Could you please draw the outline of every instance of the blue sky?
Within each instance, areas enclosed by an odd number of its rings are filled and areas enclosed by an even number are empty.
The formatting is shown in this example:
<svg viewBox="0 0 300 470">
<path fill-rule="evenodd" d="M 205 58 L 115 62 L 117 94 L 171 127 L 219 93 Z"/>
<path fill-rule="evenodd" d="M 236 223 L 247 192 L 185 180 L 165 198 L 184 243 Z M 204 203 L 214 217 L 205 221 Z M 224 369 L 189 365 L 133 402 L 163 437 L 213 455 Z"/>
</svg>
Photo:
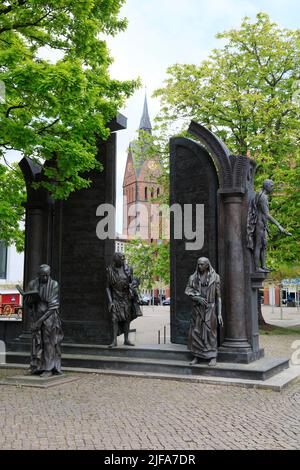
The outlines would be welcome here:
<svg viewBox="0 0 300 470">
<path fill-rule="evenodd" d="M 114 38 L 107 41 L 115 61 L 111 68 L 111 75 L 115 78 L 124 80 L 139 77 L 147 88 L 148 101 L 150 116 L 152 121 L 159 109 L 159 101 L 151 98 L 153 91 L 162 85 L 166 75 L 167 66 L 177 63 L 198 63 L 207 57 L 212 49 L 222 45 L 221 41 L 215 38 L 216 33 L 226 30 L 239 27 L 244 16 L 248 16 L 254 19 L 256 14 L 261 11 L 268 13 L 272 20 L 284 28 L 294 29 L 299 28 L 300 18 L 299 0 L 128 0 L 121 11 L 121 15 L 127 17 L 129 23 L 127 30 Z M 144 88 L 140 88 L 128 101 L 125 108 L 120 111 L 128 117 L 128 129 L 118 133 L 117 203 L 117 231 L 122 232 L 122 186 L 124 170 L 126 162 L 128 144 L 135 136 L 135 131 L 138 127 L 142 110 L 144 98 Z"/>
</svg>

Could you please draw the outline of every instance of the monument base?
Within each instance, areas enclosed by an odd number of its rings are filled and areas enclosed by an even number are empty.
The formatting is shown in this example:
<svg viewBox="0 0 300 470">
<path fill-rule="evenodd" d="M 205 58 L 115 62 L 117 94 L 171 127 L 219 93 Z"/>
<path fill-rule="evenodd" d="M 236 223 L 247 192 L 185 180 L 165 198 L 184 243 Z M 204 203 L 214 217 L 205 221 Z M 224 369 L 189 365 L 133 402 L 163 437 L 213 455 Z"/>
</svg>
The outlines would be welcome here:
<svg viewBox="0 0 300 470">
<path fill-rule="evenodd" d="M 32 387 L 43 388 L 47 388 L 60 385 L 74 381 L 80 378 L 77 376 L 67 376 L 63 374 L 61 375 L 54 375 L 50 377 L 46 377 L 44 378 L 39 376 L 29 375 L 19 375 L 7 377 L 0 381 L 0 385 L 11 385 Z"/>
<path fill-rule="evenodd" d="M 210 367 L 207 361 L 202 361 L 196 365 L 191 365 L 192 355 L 183 345 L 148 345 L 135 347 L 121 346 L 110 349 L 105 346 L 73 344 L 62 344 L 62 367 L 70 370 L 74 368 L 120 372 L 130 372 L 179 375 L 188 377 L 195 376 L 202 376 L 236 378 L 256 380 L 265 380 L 279 373 L 289 367 L 289 358 L 261 358 L 250 363 L 224 362 L 219 357 L 216 367 Z M 30 352 L 6 352 L 6 368 L 10 364 L 29 364 Z"/>
<path fill-rule="evenodd" d="M 247 349 L 229 348 L 221 346 L 218 350 L 218 360 L 221 362 L 225 362 L 238 363 L 247 364 L 260 359 L 264 357 L 264 349 L 259 349 L 258 351 L 254 351 L 250 349 Z"/>
</svg>

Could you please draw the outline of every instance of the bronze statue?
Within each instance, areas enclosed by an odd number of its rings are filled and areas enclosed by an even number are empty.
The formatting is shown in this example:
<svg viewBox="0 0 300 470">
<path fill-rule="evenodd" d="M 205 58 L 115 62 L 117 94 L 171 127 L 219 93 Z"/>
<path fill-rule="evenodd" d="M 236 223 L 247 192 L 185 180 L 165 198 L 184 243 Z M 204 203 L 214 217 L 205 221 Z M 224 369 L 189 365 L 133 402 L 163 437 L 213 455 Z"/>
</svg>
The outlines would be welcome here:
<svg viewBox="0 0 300 470">
<path fill-rule="evenodd" d="M 109 347 L 111 348 L 117 346 L 117 336 L 118 336 L 124 333 L 124 345 L 131 346 L 135 345 L 129 341 L 130 322 L 139 316 L 142 316 L 140 305 L 140 299 L 138 291 L 139 280 L 133 277 L 133 269 L 127 265 L 125 261 L 125 257 L 123 253 L 116 252 L 114 256 L 112 265 L 107 267 L 107 286 L 106 290 L 109 304 L 109 311 L 111 315 L 113 327 L 113 340 Z"/>
<path fill-rule="evenodd" d="M 198 258 L 196 271 L 190 277 L 185 292 L 193 301 L 190 327 L 188 339 L 188 346 L 194 357 L 193 361 L 189 364 L 193 365 L 198 363 L 199 358 L 208 359 L 210 366 L 216 366 L 217 350 L 217 319 L 222 327 L 223 321 L 221 313 L 221 305 L 220 280 L 219 276 L 212 267 L 209 260 L 204 257 Z"/>
<path fill-rule="evenodd" d="M 32 318 L 32 323 L 31 327 L 32 335 L 31 361 L 30 366 L 32 374 L 36 374 L 42 377 L 49 377 L 55 374 L 61 374 L 61 343 L 63 338 L 63 334 L 59 312 L 60 301 L 59 300 L 59 286 L 57 282 L 50 277 L 50 266 L 44 264 L 39 267 L 38 277 L 28 283 L 26 292 L 22 292 L 24 297 L 24 301 Z"/>
<path fill-rule="evenodd" d="M 266 179 L 263 184 L 262 190 L 257 193 L 251 202 L 249 207 L 247 225 L 247 247 L 253 251 L 255 270 L 257 272 L 269 272 L 272 270 L 266 267 L 266 252 L 268 228 L 268 221 L 276 225 L 280 231 L 282 233 L 288 236 L 292 235 L 282 227 L 277 220 L 272 217 L 269 212 L 268 194 L 271 194 L 274 189 L 274 184 L 272 180 Z"/>
</svg>

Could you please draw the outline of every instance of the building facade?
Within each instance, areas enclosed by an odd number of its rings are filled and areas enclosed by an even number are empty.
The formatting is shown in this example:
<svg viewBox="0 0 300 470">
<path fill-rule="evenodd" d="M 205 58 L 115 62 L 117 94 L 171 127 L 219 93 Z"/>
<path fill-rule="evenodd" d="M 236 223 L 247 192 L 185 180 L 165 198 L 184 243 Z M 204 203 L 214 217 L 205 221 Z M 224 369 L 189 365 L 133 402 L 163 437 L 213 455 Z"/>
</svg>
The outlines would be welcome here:
<svg viewBox="0 0 300 470">
<path fill-rule="evenodd" d="M 18 253 L 14 245 L 7 247 L 4 242 L 0 241 L 0 289 L 11 288 L 18 283 L 22 283 L 23 275 L 24 253 Z"/>
</svg>

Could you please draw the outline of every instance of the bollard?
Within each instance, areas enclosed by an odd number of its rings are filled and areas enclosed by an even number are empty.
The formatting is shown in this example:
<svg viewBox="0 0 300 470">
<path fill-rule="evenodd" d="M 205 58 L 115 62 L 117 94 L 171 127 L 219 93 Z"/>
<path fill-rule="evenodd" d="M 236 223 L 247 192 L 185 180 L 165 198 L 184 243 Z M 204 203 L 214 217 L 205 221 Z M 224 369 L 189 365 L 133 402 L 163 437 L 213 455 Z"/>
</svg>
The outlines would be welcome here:
<svg viewBox="0 0 300 470">
<path fill-rule="evenodd" d="M 160 344 L 160 330 L 158 330 L 158 344 Z"/>
<path fill-rule="evenodd" d="M 166 326 L 164 326 L 164 344 L 166 344 Z"/>
</svg>

